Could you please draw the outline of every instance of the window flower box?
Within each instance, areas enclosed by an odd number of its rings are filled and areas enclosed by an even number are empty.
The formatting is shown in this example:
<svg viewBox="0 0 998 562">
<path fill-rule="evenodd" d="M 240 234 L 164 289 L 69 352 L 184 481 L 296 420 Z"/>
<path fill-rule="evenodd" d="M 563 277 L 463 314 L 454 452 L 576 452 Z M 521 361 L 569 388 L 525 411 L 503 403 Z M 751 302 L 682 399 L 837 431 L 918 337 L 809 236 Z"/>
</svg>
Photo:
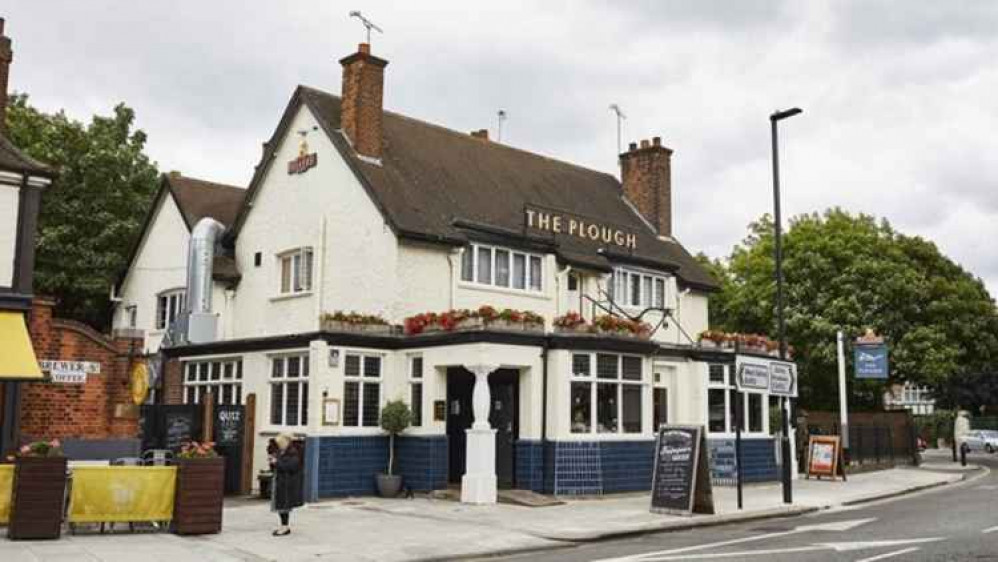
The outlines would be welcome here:
<svg viewBox="0 0 998 562">
<path fill-rule="evenodd" d="M 413 335 L 444 332 L 484 330 L 492 329 L 508 331 L 533 331 L 544 332 L 544 319 L 535 313 L 528 311 L 522 311 L 507 309 L 501 311 L 487 305 L 475 310 L 463 309 L 451 310 L 441 313 L 422 313 L 405 319 L 404 330 L 407 335 Z"/>
<path fill-rule="evenodd" d="M 173 530 L 178 535 L 215 534 L 221 532 L 223 507 L 225 459 L 211 451 L 206 456 L 182 457 L 177 460 L 177 476 L 174 507 Z M 210 450 L 210 444 L 204 445 L 190 444 L 188 450 L 196 451 L 190 454 L 201 455 L 196 449 L 207 446 Z"/>
<path fill-rule="evenodd" d="M 373 315 L 364 315 L 353 312 L 349 313 L 337 312 L 323 314 L 321 318 L 321 330 L 331 332 L 341 332 L 364 333 L 380 335 L 385 335 L 393 333 L 393 327 L 385 320 L 379 316 Z"/>
<path fill-rule="evenodd" d="M 554 329 L 555 333 L 564 334 L 574 334 L 591 335 L 595 333 L 593 327 L 588 324 L 579 324 L 581 325 L 569 326 L 562 326 L 556 325 Z"/>
<path fill-rule="evenodd" d="M 8 538 L 15 540 L 58 539 L 61 535 L 67 477 L 67 459 L 63 456 L 29 456 L 23 454 L 15 458 L 15 464 Z"/>
</svg>

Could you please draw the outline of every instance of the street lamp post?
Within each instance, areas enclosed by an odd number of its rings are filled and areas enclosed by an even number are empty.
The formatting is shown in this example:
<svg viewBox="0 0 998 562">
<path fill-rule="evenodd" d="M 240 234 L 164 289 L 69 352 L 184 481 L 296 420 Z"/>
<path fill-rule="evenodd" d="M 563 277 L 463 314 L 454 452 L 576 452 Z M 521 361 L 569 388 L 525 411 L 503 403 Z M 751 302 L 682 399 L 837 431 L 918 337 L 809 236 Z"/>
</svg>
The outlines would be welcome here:
<svg viewBox="0 0 998 562">
<path fill-rule="evenodd" d="M 774 212 L 774 253 L 776 284 L 776 311 L 778 328 L 779 355 L 781 360 L 786 360 L 787 347 L 786 343 L 783 290 L 781 208 L 780 197 L 778 145 L 778 133 L 777 126 L 778 122 L 802 113 L 801 108 L 794 108 L 775 112 L 770 116 L 771 126 L 773 177 Z M 789 436 L 789 397 L 785 397 L 781 406 L 781 425 L 782 429 L 781 442 L 783 497 L 784 503 L 788 504 L 792 503 L 792 465 Z"/>
</svg>

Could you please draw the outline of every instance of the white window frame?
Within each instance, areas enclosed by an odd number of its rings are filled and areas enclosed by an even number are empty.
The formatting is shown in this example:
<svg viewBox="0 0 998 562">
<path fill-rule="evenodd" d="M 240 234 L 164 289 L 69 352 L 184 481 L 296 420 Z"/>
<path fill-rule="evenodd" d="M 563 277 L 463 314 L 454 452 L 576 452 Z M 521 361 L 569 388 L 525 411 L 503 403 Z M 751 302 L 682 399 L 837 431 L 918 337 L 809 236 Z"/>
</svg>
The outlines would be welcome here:
<svg viewBox="0 0 998 562">
<path fill-rule="evenodd" d="M 268 355 L 269 363 L 268 384 L 269 394 L 267 416 L 268 424 L 272 427 L 307 428 L 310 413 L 308 405 L 309 398 L 310 366 L 309 362 L 310 355 L 307 351 Z M 295 424 L 288 423 L 288 388 L 293 385 L 298 386 L 298 418 Z M 273 418 L 274 405 L 273 401 L 274 395 L 273 389 L 277 386 L 282 386 L 280 412 L 280 420 L 276 423 Z M 289 360 L 297 357 L 299 361 L 299 372 L 298 377 L 287 377 Z M 274 376 L 274 365 L 277 360 L 281 362 L 281 376 Z"/>
<path fill-rule="evenodd" d="M 186 288 L 174 288 L 160 292 L 156 296 L 156 305 L 154 321 L 154 326 L 156 330 L 165 330 L 169 328 L 184 311 L 186 303 Z"/>
<path fill-rule="evenodd" d="M 734 366 L 729 364 L 713 363 L 707 365 L 707 391 L 704 402 L 705 414 L 705 425 L 709 436 L 735 435 L 735 406 L 731 399 L 732 393 L 743 396 L 744 406 L 742 410 L 742 422 L 745 428 L 741 433 L 745 436 L 760 436 L 769 435 L 769 393 L 749 390 L 737 390 L 734 379 Z M 719 432 L 710 430 L 710 393 L 711 389 L 723 390 L 724 400 L 725 426 L 724 431 Z M 753 394 L 760 396 L 761 419 L 762 423 L 759 431 L 750 431 L 749 399 L 746 395 Z M 710 381 L 710 365 L 720 365 L 724 370 L 724 382 Z"/>
<path fill-rule="evenodd" d="M 219 357 L 187 361 L 182 362 L 183 390 L 183 404 L 200 404 L 203 396 L 213 387 L 219 389 L 215 396 L 215 404 L 226 405 L 231 404 L 240 405 L 244 404 L 244 395 L 242 391 L 243 373 L 241 356 L 233 357 Z M 229 392 L 230 400 L 225 400 L 224 387 L 232 387 Z M 205 377 L 199 376 L 204 368 Z M 213 377 L 217 367 L 218 377 Z"/>
<path fill-rule="evenodd" d="M 572 420 L 571 403 L 568 412 L 570 426 L 569 430 L 572 435 L 623 436 L 636 436 L 648 433 L 648 429 L 645 422 L 650 412 L 646 412 L 646 396 L 650 391 L 651 386 L 648 381 L 648 371 L 643 356 L 637 355 L 606 352 L 572 351 L 570 358 L 570 367 L 572 371 L 569 375 L 569 397 L 572 393 L 571 388 L 572 383 L 587 383 L 590 387 L 590 409 L 589 432 L 575 431 L 571 428 Z M 598 384 L 609 384 L 616 385 L 617 422 L 615 431 L 600 431 L 598 424 Z M 624 431 L 623 390 L 625 386 L 635 386 L 641 388 L 641 411 L 639 431 Z M 597 355 L 609 355 L 617 357 L 616 378 L 601 378 L 597 376 Z M 623 379 L 623 361 L 624 357 L 636 358 L 641 363 L 641 380 Z M 574 373 L 574 359 L 575 355 L 589 355 L 589 373 Z"/>
<path fill-rule="evenodd" d="M 279 295 L 287 295 L 306 294 L 311 292 L 313 287 L 314 265 L 314 252 L 312 247 L 303 247 L 277 254 L 277 286 Z M 288 283 L 286 287 L 284 281 L 285 263 L 288 268 Z"/>
<path fill-rule="evenodd" d="M 545 262 L 544 255 L 516 250 L 508 247 L 474 243 L 465 246 L 462 250 L 459 279 L 462 284 L 473 285 L 481 287 L 492 287 L 503 290 L 508 290 L 533 294 L 543 294 L 545 286 L 544 278 Z M 499 284 L 497 277 L 499 252 L 504 252 L 508 265 L 506 269 L 508 278 L 506 284 Z M 480 268 L 480 250 L 485 250 L 489 252 L 490 268 L 488 279 L 479 280 Z M 518 257 L 523 258 L 524 268 L 524 284 L 522 288 L 516 287 L 515 266 Z M 464 277 L 464 267 L 469 251 L 472 260 L 470 280 Z M 535 262 L 537 266 L 536 272 L 532 266 Z"/>
<path fill-rule="evenodd" d="M 425 402 L 425 392 L 426 388 L 424 383 L 425 379 L 426 365 L 425 360 L 422 354 L 409 354 L 406 356 L 407 364 L 407 371 L 410 389 L 409 396 L 410 410 L 413 414 L 412 427 L 422 427 L 426 425 L 426 410 L 423 406 Z M 420 390 L 419 419 L 415 419 L 416 405 L 413 400 L 413 391 L 417 386 Z M 419 360 L 420 368 L 418 374 L 414 368 L 417 359 Z"/>
<path fill-rule="evenodd" d="M 343 389 L 343 427 L 362 429 L 379 427 L 381 409 L 385 400 L 385 368 L 387 363 L 384 355 L 380 354 L 352 351 L 344 354 L 343 371 L 344 384 Z M 364 391 L 367 384 L 377 384 L 379 388 L 377 409 L 379 421 L 374 426 L 364 425 L 364 414 L 367 407 Z M 358 400 L 357 421 L 356 425 L 347 424 L 346 415 L 346 387 L 347 383 L 358 383 Z M 378 377 L 367 377 L 366 368 L 366 362 L 367 358 L 376 358 L 379 362 Z M 347 358 L 353 356 L 359 357 L 359 372 L 355 375 L 348 375 L 346 368 Z"/>
<path fill-rule="evenodd" d="M 657 308 L 669 308 L 668 304 L 672 302 L 672 283 L 674 278 L 671 276 L 630 267 L 615 267 L 608 282 L 608 291 L 616 304 L 622 307 L 634 309 Z M 638 280 L 639 286 L 639 297 L 637 301 L 633 300 L 632 281 L 635 276 Z M 661 282 L 662 290 L 661 301 L 656 297 L 657 287 Z"/>
</svg>

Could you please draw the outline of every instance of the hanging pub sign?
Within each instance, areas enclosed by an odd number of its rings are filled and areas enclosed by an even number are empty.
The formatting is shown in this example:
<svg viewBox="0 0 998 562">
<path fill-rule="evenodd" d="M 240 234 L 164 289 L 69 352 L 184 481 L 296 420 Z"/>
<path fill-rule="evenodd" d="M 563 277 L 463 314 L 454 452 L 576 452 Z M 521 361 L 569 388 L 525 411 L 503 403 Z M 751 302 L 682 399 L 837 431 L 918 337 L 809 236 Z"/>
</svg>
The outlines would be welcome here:
<svg viewBox="0 0 998 562">
<path fill-rule="evenodd" d="M 309 148 L 306 140 L 303 136 L 299 144 L 299 153 L 298 157 L 288 162 L 288 174 L 292 175 L 304 173 L 317 165 L 317 153 L 313 152 L 309 154 Z"/>
<path fill-rule="evenodd" d="M 651 496 L 651 512 L 658 513 L 680 515 L 691 515 L 695 513 L 714 514 L 714 509 L 706 446 L 706 440 L 703 426 L 678 426 L 662 425 L 659 429 L 654 460 Z"/>
<path fill-rule="evenodd" d="M 889 374 L 887 345 L 882 337 L 876 336 L 872 330 L 867 330 L 866 334 L 855 341 L 854 352 L 855 378 L 860 379 L 887 379 Z"/>
<path fill-rule="evenodd" d="M 580 238 L 580 239 L 614 245 L 629 249 L 635 249 L 637 244 L 636 234 L 615 226 L 597 221 L 555 211 L 529 207 L 524 207 L 524 219 L 526 228 L 557 234 Z"/>
<path fill-rule="evenodd" d="M 48 374 L 52 382 L 68 384 L 82 384 L 86 383 L 87 375 L 92 374 L 100 374 L 101 368 L 101 364 L 97 362 L 54 360 L 39 360 L 39 366 L 43 372 Z"/>
</svg>

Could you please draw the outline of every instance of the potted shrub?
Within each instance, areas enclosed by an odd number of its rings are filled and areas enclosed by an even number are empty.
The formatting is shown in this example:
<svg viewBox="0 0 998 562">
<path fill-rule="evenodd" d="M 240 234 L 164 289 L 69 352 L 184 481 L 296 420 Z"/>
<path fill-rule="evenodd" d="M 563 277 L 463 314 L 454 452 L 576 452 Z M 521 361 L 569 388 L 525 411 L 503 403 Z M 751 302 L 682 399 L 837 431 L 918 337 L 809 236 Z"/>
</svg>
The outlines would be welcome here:
<svg viewBox="0 0 998 562">
<path fill-rule="evenodd" d="M 29 539 L 56 539 L 60 537 L 63 517 L 67 476 L 67 462 L 58 440 L 39 441 L 23 446 L 15 457 L 8 538 L 16 540 Z"/>
<path fill-rule="evenodd" d="M 391 334 L 392 328 L 388 321 L 377 315 L 362 314 L 355 312 L 346 313 L 342 311 L 336 311 L 332 313 L 324 313 L 321 317 L 321 326 L 324 331 L 353 332 L 365 332 L 379 334 Z"/>
<path fill-rule="evenodd" d="M 394 400 L 388 402 L 381 411 L 381 428 L 389 434 L 389 458 L 387 473 L 380 473 L 375 475 L 378 492 L 381 497 L 396 497 L 402 489 L 402 476 L 395 474 L 395 436 L 409 427 L 412 417 L 408 407 L 402 400 Z"/>
<path fill-rule="evenodd" d="M 212 442 L 189 442 L 182 445 L 177 455 L 177 477 L 175 489 L 173 528 L 175 533 L 183 535 L 220 533 L 222 525 L 222 512 L 224 489 L 224 458 L 218 455 Z"/>
</svg>

